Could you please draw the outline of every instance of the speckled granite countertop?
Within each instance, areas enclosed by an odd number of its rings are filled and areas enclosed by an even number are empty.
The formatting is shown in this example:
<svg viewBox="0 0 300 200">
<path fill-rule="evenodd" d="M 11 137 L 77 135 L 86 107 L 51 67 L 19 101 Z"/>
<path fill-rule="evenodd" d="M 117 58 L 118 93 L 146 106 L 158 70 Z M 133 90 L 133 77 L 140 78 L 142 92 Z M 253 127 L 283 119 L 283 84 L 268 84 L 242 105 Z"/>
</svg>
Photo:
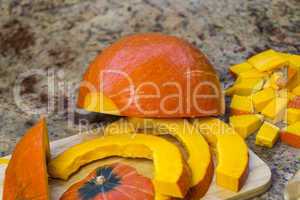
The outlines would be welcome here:
<svg viewBox="0 0 300 200">
<path fill-rule="evenodd" d="M 28 112 L 33 109 L 36 113 L 38 108 L 44 108 L 49 102 L 48 117 L 49 132 L 52 140 L 71 135 L 86 127 L 77 122 L 85 118 L 94 125 L 107 118 L 102 115 L 91 114 L 87 115 L 74 112 L 74 92 L 67 92 L 77 86 L 87 65 L 96 54 L 104 47 L 113 42 L 121 36 L 133 33 L 155 31 L 176 35 L 187 39 L 206 53 L 219 72 L 223 83 L 228 83 L 232 80 L 226 72 L 229 65 L 240 62 L 249 56 L 268 48 L 300 54 L 300 2 L 296 0 L 211 0 L 207 1 L 201 0 L 170 0 L 166 1 L 154 0 L 88 0 L 41 0 L 37 1 L 25 0 L 0 0 L 0 151 L 0 155 L 6 155 L 10 153 L 26 129 L 33 125 L 39 115 Z M 248 140 L 249 147 L 260 156 L 271 167 L 273 174 L 273 184 L 269 191 L 256 199 L 283 199 L 282 190 L 287 181 L 300 167 L 300 152 L 279 142 L 273 149 L 267 149 L 255 146 L 253 137 Z M 14 86 L 19 86 L 19 101 L 15 101 Z M 55 87 L 47 87 L 47 83 L 54 80 Z M 36 74 L 31 75 L 34 69 Z"/>
</svg>

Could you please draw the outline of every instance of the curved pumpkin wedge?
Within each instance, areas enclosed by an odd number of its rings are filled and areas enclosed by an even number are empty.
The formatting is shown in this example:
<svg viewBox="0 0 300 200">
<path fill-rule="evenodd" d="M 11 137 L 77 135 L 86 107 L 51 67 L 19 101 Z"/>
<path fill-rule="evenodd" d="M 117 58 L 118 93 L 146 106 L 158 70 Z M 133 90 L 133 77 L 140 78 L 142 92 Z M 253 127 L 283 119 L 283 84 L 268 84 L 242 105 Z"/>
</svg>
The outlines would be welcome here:
<svg viewBox="0 0 300 200">
<path fill-rule="evenodd" d="M 48 182 L 46 159 L 50 157 L 49 151 L 49 147 L 47 129 L 45 119 L 41 119 L 37 124 L 27 131 L 20 141 L 17 144 L 5 172 L 4 189 L 3 196 L 3 200 L 15 200 L 20 199 L 24 200 L 31 199 L 49 199 Z"/>
<path fill-rule="evenodd" d="M 169 134 L 173 136 L 179 140 L 184 146 L 189 156 L 187 160 L 188 164 L 191 169 L 192 175 L 192 181 L 191 188 L 189 192 L 189 199 L 198 199 L 202 197 L 207 191 L 212 180 L 213 176 L 213 165 L 208 144 L 201 134 L 186 120 L 178 119 L 155 119 L 133 118 L 128 118 L 128 121 L 124 120 L 121 120 L 111 124 L 105 129 L 104 134 L 108 135 L 117 134 L 121 134 L 127 131 L 133 133 L 137 131 L 141 131 L 140 129 L 146 130 L 150 130 L 154 134 Z"/>
<path fill-rule="evenodd" d="M 99 167 L 92 172 L 84 179 L 72 185 L 62 196 L 59 200 L 84 200 L 88 199 L 107 200 L 114 200 L 118 199 L 127 200 L 137 199 L 146 200 L 154 200 L 154 188 L 152 183 L 150 179 L 139 174 L 138 173 L 135 168 L 121 163 L 115 163 L 113 164 Z"/>
<path fill-rule="evenodd" d="M 48 170 L 51 177 L 58 178 L 66 180 L 70 175 L 76 171 L 82 166 L 96 160 L 114 156 L 118 156 L 132 158 L 145 158 L 153 160 L 155 171 L 155 176 L 153 180 L 156 192 L 162 194 L 175 197 L 184 197 L 190 185 L 190 171 L 185 167 L 183 158 L 178 148 L 173 144 L 162 138 L 155 136 L 140 134 L 134 135 L 126 135 L 107 136 L 87 141 L 76 145 L 68 149 L 50 162 L 48 166 Z"/>
<path fill-rule="evenodd" d="M 233 191 L 239 191 L 245 182 L 248 174 L 248 164 L 249 160 L 248 153 L 248 148 L 242 137 L 233 130 L 232 128 L 222 121 L 216 118 L 206 118 L 202 120 L 198 119 L 193 121 L 194 126 L 196 127 L 212 146 L 216 148 L 218 162 L 216 170 L 216 181 L 218 185 Z"/>
<path fill-rule="evenodd" d="M 94 60 L 89 66 L 84 76 L 80 86 L 77 105 L 81 108 L 91 111 L 117 115 L 136 117 L 175 118 L 181 117 L 218 115 L 224 113 L 224 99 L 218 77 L 213 67 L 203 53 L 184 40 L 177 37 L 156 33 L 144 33 L 128 36 L 123 38 L 103 50 Z M 96 99 L 102 95 L 107 100 L 117 107 L 118 113 L 113 108 L 111 113 L 105 106 L 112 104 Z M 90 106 L 88 102 L 97 102 L 102 105 Z M 209 99 L 204 97 L 210 95 Z"/>
</svg>

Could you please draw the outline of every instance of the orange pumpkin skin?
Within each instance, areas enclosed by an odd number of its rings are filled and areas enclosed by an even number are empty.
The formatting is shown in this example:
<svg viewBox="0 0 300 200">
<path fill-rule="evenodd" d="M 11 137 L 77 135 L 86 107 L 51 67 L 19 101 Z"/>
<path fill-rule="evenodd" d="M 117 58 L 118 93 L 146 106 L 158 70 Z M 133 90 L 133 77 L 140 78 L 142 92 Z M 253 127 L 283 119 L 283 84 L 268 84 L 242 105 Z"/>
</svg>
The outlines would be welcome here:
<svg viewBox="0 0 300 200">
<path fill-rule="evenodd" d="M 133 167 L 120 163 L 115 163 L 115 164 L 103 166 L 98 168 L 89 174 L 87 177 L 71 186 L 62 196 L 59 200 L 122 200 L 140 199 L 147 200 L 154 200 L 154 188 L 150 179 L 139 174 Z M 103 182 L 97 182 L 97 177 L 101 174 L 105 179 L 98 179 Z M 97 190 L 97 192 L 93 192 Z"/>
<path fill-rule="evenodd" d="M 174 36 L 170 36 L 157 33 L 145 33 L 124 37 L 115 43 L 107 48 L 100 54 L 95 59 L 90 65 L 84 76 L 80 87 L 78 99 L 78 107 L 83 108 L 86 95 L 92 91 L 86 85 L 94 87 L 96 91 L 100 91 L 113 102 L 120 111 L 120 115 L 134 117 L 152 117 L 161 118 L 190 117 L 216 115 L 224 114 L 224 99 L 218 78 L 212 66 L 204 55 L 197 49 L 187 42 Z M 217 95 L 214 97 L 204 97 L 204 95 Z M 133 89 L 134 94 L 129 92 L 129 88 Z M 145 95 L 152 95 L 152 97 L 145 97 Z"/>
<path fill-rule="evenodd" d="M 294 134 L 284 131 L 282 131 L 280 135 L 280 137 L 281 141 L 287 144 L 296 148 L 300 148 L 300 137 Z"/>
<path fill-rule="evenodd" d="M 20 199 L 25 200 L 38 199 L 49 200 L 48 181 L 46 161 L 50 156 L 49 151 L 49 147 L 47 130 L 46 123 L 45 119 L 41 119 L 35 126 L 28 130 L 16 146 L 11 159 L 6 170 L 5 175 L 3 196 L 3 200 L 16 200 Z"/>
</svg>

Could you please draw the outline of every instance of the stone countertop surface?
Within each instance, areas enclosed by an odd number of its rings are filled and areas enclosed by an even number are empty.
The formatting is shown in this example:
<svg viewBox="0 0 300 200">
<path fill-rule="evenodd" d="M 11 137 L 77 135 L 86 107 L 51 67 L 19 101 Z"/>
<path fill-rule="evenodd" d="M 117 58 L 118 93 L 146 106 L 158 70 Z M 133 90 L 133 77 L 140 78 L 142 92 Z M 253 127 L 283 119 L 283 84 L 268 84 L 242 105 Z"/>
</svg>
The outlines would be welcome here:
<svg viewBox="0 0 300 200">
<path fill-rule="evenodd" d="M 41 0 L 37 1 L 25 0 L 0 0 L 0 153 L 1 157 L 11 153 L 16 143 L 28 128 L 38 119 L 39 113 L 47 113 L 49 132 L 51 140 L 62 138 L 96 126 L 112 119 L 100 114 L 87 114 L 79 111 L 75 111 L 74 104 L 78 84 L 88 64 L 103 48 L 122 36 L 134 33 L 145 32 L 161 32 L 179 36 L 185 38 L 203 51 L 207 55 L 218 71 L 225 86 L 232 82 L 232 78 L 228 75 L 227 70 L 230 65 L 241 62 L 250 56 L 269 48 L 296 54 L 300 54 L 300 2 L 296 0 L 208 0 L 165 0 L 122 0 Z M 279 142 L 271 149 L 262 148 L 254 145 L 254 136 L 248 139 L 249 147 L 256 153 L 268 164 L 272 171 L 272 186 L 269 191 L 254 199 L 283 199 L 282 191 L 287 181 L 300 167 L 300 152 Z"/>
</svg>

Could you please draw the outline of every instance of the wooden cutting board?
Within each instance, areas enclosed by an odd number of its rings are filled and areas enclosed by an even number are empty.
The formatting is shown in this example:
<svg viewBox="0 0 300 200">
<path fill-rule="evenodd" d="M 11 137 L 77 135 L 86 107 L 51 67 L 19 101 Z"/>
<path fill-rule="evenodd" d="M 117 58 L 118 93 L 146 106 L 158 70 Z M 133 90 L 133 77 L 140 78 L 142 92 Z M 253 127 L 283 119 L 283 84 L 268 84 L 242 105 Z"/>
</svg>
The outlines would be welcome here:
<svg viewBox="0 0 300 200">
<path fill-rule="evenodd" d="M 264 192 L 269 188 L 271 179 L 271 172 L 268 166 L 254 153 L 250 149 L 249 153 L 250 157 L 249 168 L 249 173 L 248 178 L 245 184 L 241 190 L 237 193 L 227 190 L 217 186 L 214 180 L 211 185 L 209 190 L 203 199 L 206 200 L 237 199 L 248 199 Z M 88 174 L 93 170 L 98 167 L 102 165 L 111 163 L 116 162 L 121 162 L 125 163 L 134 167 L 142 174 L 148 177 L 153 178 L 153 166 L 151 161 L 144 159 L 127 159 L 114 157 L 94 162 L 82 168 L 79 172 L 75 174 L 67 181 L 63 181 L 51 179 L 49 181 L 51 196 L 51 200 L 58 200 L 59 198 L 65 190 L 74 183 L 77 182 Z M 76 135 L 67 138 L 52 142 L 51 145 L 51 149 L 52 157 L 54 157 L 68 148 L 74 145 L 92 138 L 84 135 Z M 2 198 L 2 192 L 5 169 L 6 169 L 6 164 L 0 164 L 0 195 Z"/>
</svg>

